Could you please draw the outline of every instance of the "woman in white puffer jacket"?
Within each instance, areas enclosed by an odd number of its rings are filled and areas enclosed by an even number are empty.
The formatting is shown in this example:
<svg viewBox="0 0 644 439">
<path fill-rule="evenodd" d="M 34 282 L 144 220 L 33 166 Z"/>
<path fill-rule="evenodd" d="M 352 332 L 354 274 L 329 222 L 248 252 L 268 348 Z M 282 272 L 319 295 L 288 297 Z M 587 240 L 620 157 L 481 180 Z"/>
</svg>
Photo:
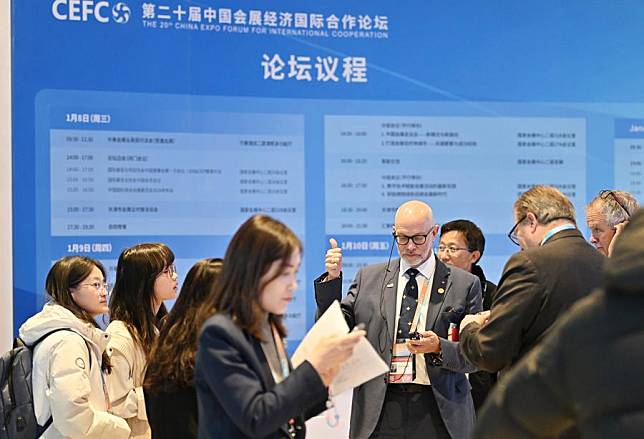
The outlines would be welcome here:
<svg viewBox="0 0 644 439">
<path fill-rule="evenodd" d="M 49 271 L 46 281 L 46 290 L 52 300 L 40 312 L 26 321 L 20 328 L 20 338 L 29 346 L 41 337 L 58 329 L 62 329 L 48 336 L 35 347 L 33 354 L 32 382 L 35 414 L 39 425 L 44 426 L 51 417 L 51 423 L 41 437 L 45 439 L 64 438 L 102 438 L 117 439 L 130 437 L 130 429 L 125 420 L 110 413 L 109 401 L 103 374 L 109 367 L 109 360 L 104 353 L 110 336 L 101 330 L 93 318 L 107 311 L 105 270 L 100 262 L 82 256 L 70 256 L 58 260 Z"/>
</svg>

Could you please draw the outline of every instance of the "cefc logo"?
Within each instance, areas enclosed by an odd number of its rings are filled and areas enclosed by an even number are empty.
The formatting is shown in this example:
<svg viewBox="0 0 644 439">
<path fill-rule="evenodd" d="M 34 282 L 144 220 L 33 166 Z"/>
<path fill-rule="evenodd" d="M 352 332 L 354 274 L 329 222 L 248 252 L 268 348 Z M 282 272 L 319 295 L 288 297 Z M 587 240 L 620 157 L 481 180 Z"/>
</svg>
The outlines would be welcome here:
<svg viewBox="0 0 644 439">
<path fill-rule="evenodd" d="M 120 2 L 111 7 L 109 2 L 102 0 L 98 1 L 90 0 L 55 0 L 52 4 L 52 14 L 57 20 L 64 21 L 79 21 L 86 22 L 92 20 L 102 23 L 108 23 L 111 19 L 117 23 L 124 24 L 128 22 L 130 17 L 130 8 L 124 3 Z"/>
</svg>

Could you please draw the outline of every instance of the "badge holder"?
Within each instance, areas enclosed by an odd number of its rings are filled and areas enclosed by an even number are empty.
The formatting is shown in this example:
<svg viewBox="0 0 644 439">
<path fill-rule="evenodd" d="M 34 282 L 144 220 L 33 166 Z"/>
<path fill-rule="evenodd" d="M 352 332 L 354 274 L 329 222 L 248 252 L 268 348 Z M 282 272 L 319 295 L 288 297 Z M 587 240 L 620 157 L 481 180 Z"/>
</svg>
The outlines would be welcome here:
<svg viewBox="0 0 644 439">
<path fill-rule="evenodd" d="M 388 383 L 405 384 L 412 383 L 416 377 L 416 363 L 414 355 L 410 352 L 406 343 L 407 339 L 397 339 L 393 346 L 388 379 Z M 426 297 L 429 281 L 425 280 L 420 296 L 417 303 L 415 312 L 410 329 L 410 334 L 415 333 L 420 319 L 420 309 Z"/>
</svg>

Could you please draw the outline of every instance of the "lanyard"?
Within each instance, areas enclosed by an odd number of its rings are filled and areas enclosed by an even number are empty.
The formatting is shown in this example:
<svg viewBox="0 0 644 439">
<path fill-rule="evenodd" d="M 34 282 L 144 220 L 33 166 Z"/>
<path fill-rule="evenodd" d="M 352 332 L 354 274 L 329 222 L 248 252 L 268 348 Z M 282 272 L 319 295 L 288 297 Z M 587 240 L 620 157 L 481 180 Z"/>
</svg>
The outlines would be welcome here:
<svg viewBox="0 0 644 439">
<path fill-rule="evenodd" d="M 273 323 L 271 323 L 271 328 L 273 337 L 277 352 L 278 358 L 280 365 L 282 376 L 282 380 L 288 377 L 290 370 L 288 361 L 288 357 L 286 353 L 285 348 L 283 341 L 278 332 L 277 329 Z M 277 375 L 276 371 L 271 370 L 274 378 L 275 382 L 281 381 Z"/>
<path fill-rule="evenodd" d="M 278 357 L 282 374 L 282 378 L 281 379 L 271 366 L 271 372 L 273 376 L 275 383 L 277 383 L 288 377 L 290 371 L 288 359 L 283 341 L 275 325 L 271 322 L 270 322 L 273 339 L 275 344 Z M 296 418 L 290 418 L 287 423 L 287 428 L 288 432 L 291 437 L 296 437 L 297 431 L 302 429 L 302 426 L 298 425 Z"/>
<path fill-rule="evenodd" d="M 410 328 L 410 333 L 415 331 L 420 319 L 421 315 L 420 311 L 425 299 L 430 281 L 430 279 L 426 279 L 423 285 L 420 296 L 419 296 L 414 316 L 412 320 L 412 324 Z M 402 307 L 402 302 L 401 305 Z"/>
</svg>

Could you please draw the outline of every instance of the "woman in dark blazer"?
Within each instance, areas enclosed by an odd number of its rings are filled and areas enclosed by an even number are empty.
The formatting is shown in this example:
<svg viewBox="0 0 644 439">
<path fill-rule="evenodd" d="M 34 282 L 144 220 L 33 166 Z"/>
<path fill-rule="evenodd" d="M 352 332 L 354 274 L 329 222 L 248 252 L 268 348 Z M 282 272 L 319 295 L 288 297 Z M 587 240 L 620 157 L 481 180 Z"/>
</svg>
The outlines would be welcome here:
<svg viewBox="0 0 644 439">
<path fill-rule="evenodd" d="M 197 439 L 198 416 L 196 393 L 193 383 L 193 379 L 199 327 L 195 323 L 201 308 L 207 305 L 209 294 L 221 270 L 223 260 L 217 258 L 200 260 L 189 270 L 183 283 L 178 299 L 166 317 L 159 335 L 151 351 L 146 372 L 144 384 L 146 411 L 152 434 L 152 439 Z"/>
<path fill-rule="evenodd" d="M 227 250 L 221 276 L 213 291 L 213 303 L 216 314 L 206 321 L 199 339 L 195 375 L 199 412 L 199 438 L 301 438 L 305 436 L 304 420 L 324 409 L 328 394 L 328 388 L 343 361 L 347 360 L 364 330 L 341 336 L 330 336 L 320 343 L 297 368 L 292 369 L 284 348 L 283 338 L 286 334 L 282 317 L 297 288 L 297 273 L 300 263 L 301 243 L 292 231 L 282 223 L 267 216 L 257 215 L 247 220 L 234 235 Z"/>
</svg>

